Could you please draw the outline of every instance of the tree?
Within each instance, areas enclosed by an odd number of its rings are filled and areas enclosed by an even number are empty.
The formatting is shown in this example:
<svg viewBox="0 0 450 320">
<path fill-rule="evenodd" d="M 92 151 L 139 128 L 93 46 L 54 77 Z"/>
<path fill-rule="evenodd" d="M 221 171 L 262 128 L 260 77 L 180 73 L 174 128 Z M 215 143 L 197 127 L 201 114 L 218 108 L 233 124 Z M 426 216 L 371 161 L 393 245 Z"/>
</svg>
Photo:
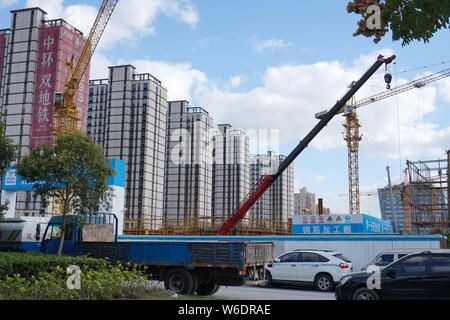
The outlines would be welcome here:
<svg viewBox="0 0 450 320">
<path fill-rule="evenodd" d="M 5 136 L 5 128 L 4 123 L 0 120 L 0 179 L 3 175 L 3 172 L 12 162 L 16 160 L 17 154 L 16 152 L 17 146 L 13 144 L 12 140 L 6 137 Z M 8 203 L 2 205 L 0 203 L 0 219 L 4 214 L 4 212 L 8 210 Z M 1 183 L 0 185 L 0 192 L 1 190 Z"/>
<path fill-rule="evenodd" d="M 43 199 L 45 205 L 49 205 L 49 198 L 61 203 L 61 213 L 63 220 L 58 251 L 58 255 L 61 255 L 65 234 L 68 224 L 67 214 L 77 214 L 96 213 L 102 207 L 109 209 L 111 198 L 111 189 L 107 183 L 108 177 L 115 174 L 114 170 L 109 165 L 108 160 L 104 157 L 102 148 L 81 132 L 57 137 L 54 146 L 42 146 L 32 150 L 29 156 L 22 158 L 17 167 L 18 172 L 28 183 L 33 183 L 35 194 Z"/>
<path fill-rule="evenodd" d="M 374 42 L 378 43 L 386 34 L 390 29 L 394 41 L 403 40 L 402 46 L 409 44 L 415 40 L 427 43 L 434 35 L 438 30 L 450 28 L 450 0 L 355 0 L 348 3 L 347 10 L 350 13 L 355 13 L 361 15 L 362 19 L 358 22 L 358 28 L 353 36 L 363 35 L 367 37 L 375 37 Z M 379 27 L 375 28 L 370 24 L 379 8 L 380 15 L 380 23 Z M 372 11 L 371 8 L 378 8 Z"/>
</svg>

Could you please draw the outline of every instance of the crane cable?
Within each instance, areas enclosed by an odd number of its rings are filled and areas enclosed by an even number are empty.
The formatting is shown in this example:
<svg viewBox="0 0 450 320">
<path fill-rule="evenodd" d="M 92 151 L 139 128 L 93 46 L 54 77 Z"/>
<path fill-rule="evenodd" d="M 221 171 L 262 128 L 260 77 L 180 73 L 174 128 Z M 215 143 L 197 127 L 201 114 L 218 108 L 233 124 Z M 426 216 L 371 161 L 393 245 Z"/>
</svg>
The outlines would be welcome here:
<svg viewBox="0 0 450 320">
<path fill-rule="evenodd" d="M 396 95 L 396 101 L 397 121 L 397 126 L 398 144 L 399 162 L 400 178 L 402 175 L 402 155 L 401 136 L 400 116 L 399 105 L 399 95 Z M 398 79 L 397 64 L 398 63 L 394 62 L 395 74 L 395 84 L 397 88 L 398 83 Z"/>
<path fill-rule="evenodd" d="M 408 73 L 414 71 L 425 69 L 436 66 L 442 65 L 448 63 L 450 63 L 450 60 L 446 60 L 441 62 L 427 65 L 410 69 L 400 71 L 396 72 L 396 76 L 400 74 Z M 371 79 L 375 79 L 380 77 L 384 75 L 379 74 L 372 77 Z"/>
</svg>

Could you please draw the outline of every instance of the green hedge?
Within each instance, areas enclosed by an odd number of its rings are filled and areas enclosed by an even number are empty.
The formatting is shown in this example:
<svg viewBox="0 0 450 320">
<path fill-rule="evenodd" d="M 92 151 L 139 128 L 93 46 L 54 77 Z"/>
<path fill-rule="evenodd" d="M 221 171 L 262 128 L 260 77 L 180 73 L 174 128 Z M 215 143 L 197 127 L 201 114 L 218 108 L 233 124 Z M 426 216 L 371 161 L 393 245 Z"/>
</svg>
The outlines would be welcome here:
<svg viewBox="0 0 450 320">
<path fill-rule="evenodd" d="M 62 257 L 50 255 L 19 253 L 0 253 L 0 300 L 104 300 L 127 299 L 149 299 L 157 297 L 165 297 L 169 296 L 168 292 L 149 282 L 145 268 L 135 265 L 110 265 L 105 260 L 81 257 Z M 68 278 L 67 267 L 73 265 L 80 267 L 81 289 L 69 289 L 67 283 Z"/>
<path fill-rule="evenodd" d="M 83 257 L 71 257 L 39 254 L 33 253 L 4 253 L 0 252 L 0 279 L 4 279 L 6 277 L 12 277 L 17 274 L 25 278 L 31 278 L 32 276 L 36 276 L 40 273 L 51 272 L 58 266 L 64 269 L 72 265 L 76 265 L 82 269 L 87 268 L 91 270 L 103 270 L 108 268 L 108 264 L 105 260 Z"/>
</svg>

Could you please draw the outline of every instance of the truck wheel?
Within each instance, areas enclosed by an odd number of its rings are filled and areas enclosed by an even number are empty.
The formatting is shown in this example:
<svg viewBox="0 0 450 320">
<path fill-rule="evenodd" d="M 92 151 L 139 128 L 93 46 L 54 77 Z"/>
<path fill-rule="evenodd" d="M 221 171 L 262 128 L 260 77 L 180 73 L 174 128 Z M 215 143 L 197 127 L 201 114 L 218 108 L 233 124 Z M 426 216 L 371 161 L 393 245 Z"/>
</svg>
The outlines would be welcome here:
<svg viewBox="0 0 450 320">
<path fill-rule="evenodd" d="M 218 291 L 219 287 L 213 279 L 210 279 L 210 280 L 204 283 L 200 286 L 198 287 L 196 291 L 198 295 L 203 296 L 207 296 L 212 295 Z"/>
<path fill-rule="evenodd" d="M 273 280 L 271 275 L 269 271 L 266 271 L 265 274 L 265 278 L 264 280 L 266 281 L 265 286 L 266 288 L 270 288 L 273 287 Z"/>
<path fill-rule="evenodd" d="M 194 280 L 190 272 L 184 269 L 173 269 L 168 272 L 165 279 L 164 285 L 166 290 L 169 290 L 177 294 L 188 295 L 192 294 L 194 287 Z"/>
<path fill-rule="evenodd" d="M 333 278 L 328 274 L 322 273 L 324 274 L 321 274 L 317 275 L 314 283 L 315 287 L 320 291 L 324 292 L 328 292 L 333 290 L 334 286 Z"/>
</svg>

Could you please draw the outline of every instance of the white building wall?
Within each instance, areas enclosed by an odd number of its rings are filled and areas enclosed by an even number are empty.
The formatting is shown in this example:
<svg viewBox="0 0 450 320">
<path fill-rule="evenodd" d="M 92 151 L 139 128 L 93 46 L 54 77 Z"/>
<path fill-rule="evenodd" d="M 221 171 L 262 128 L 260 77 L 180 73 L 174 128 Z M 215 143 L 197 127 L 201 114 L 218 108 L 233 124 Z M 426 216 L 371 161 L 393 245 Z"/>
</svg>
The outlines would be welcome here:
<svg viewBox="0 0 450 320">
<path fill-rule="evenodd" d="M 294 168 L 292 164 L 286 170 L 277 180 L 255 204 L 249 213 L 250 218 L 272 220 L 282 222 L 288 222 L 294 216 Z M 276 173 L 281 163 L 286 157 L 280 156 L 273 152 L 269 152 L 265 155 L 250 155 L 250 189 L 254 186 L 264 174 L 272 174 Z"/>
<path fill-rule="evenodd" d="M 149 74 L 137 74 L 135 69 L 132 65 L 110 67 L 110 75 L 108 79 L 98 80 L 92 80 L 90 85 L 87 133 L 100 145 L 104 148 L 106 157 L 120 159 L 127 162 L 125 197 L 125 220 L 139 221 L 142 228 L 157 228 L 161 226 L 163 215 L 163 195 L 166 121 L 167 105 L 167 90 L 161 85 L 160 81 Z"/>
<path fill-rule="evenodd" d="M 213 188 L 212 192 L 213 216 L 219 219 L 224 219 L 230 216 L 249 192 L 249 138 L 244 131 L 232 128 L 230 125 L 219 125 L 219 130 L 215 132 L 213 139 Z"/>
<path fill-rule="evenodd" d="M 32 118 L 37 66 L 37 55 L 39 36 L 39 29 L 46 18 L 46 13 L 37 7 L 32 9 L 15 10 L 11 12 L 11 25 L 9 30 L 3 30 L 7 38 L 3 64 L 3 69 L 0 73 L 1 78 L 0 95 L 0 111 L 2 115 L 0 120 L 5 122 L 5 135 L 12 140 L 14 144 L 18 145 L 18 157 L 20 158 L 29 154 L 32 125 Z M 40 201 L 33 198 L 32 192 L 18 192 L 15 206 L 11 204 L 10 209 L 17 217 L 44 214 L 45 210 Z"/>
<path fill-rule="evenodd" d="M 171 225 L 183 225 L 190 219 L 210 217 L 212 205 L 211 201 L 212 169 L 212 138 L 211 133 L 213 125 L 213 120 L 206 111 L 201 108 L 190 107 L 188 101 L 173 101 L 168 103 L 168 113 L 166 147 L 166 165 L 164 205 L 165 209 L 165 220 Z"/>
</svg>

